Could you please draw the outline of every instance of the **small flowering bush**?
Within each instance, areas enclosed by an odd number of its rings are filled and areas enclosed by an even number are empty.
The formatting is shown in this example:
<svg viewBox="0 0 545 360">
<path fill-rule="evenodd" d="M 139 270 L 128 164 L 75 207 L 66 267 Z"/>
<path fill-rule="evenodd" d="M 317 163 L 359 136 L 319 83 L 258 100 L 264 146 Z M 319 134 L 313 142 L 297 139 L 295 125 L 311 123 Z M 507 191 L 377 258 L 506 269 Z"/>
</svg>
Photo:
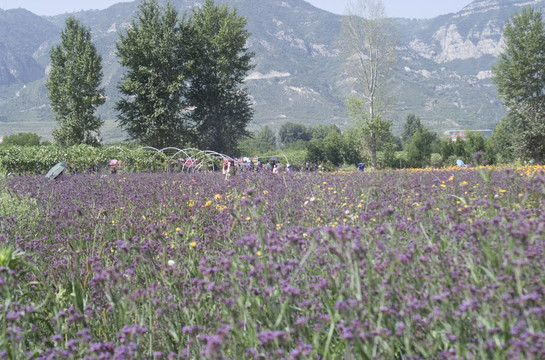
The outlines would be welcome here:
<svg viewBox="0 0 545 360">
<path fill-rule="evenodd" d="M 42 175 L 2 179 L 2 198 L 10 200 L 0 218 L 0 359 L 444 359 L 541 359 L 545 357 L 545 172 L 541 167 L 501 168 L 478 167 L 435 170 L 334 173 L 240 173 L 226 181 L 220 173 L 183 173 L 79 174 L 48 182 Z"/>
</svg>

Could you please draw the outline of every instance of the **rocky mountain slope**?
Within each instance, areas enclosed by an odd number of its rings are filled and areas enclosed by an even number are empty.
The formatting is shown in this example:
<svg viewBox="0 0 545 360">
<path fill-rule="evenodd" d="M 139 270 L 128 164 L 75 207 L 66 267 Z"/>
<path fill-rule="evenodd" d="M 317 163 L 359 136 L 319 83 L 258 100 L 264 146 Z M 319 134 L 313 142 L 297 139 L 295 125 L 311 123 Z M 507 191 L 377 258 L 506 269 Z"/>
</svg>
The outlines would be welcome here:
<svg viewBox="0 0 545 360">
<path fill-rule="evenodd" d="M 394 97 L 392 112 L 387 115 L 394 123 L 394 132 L 399 133 L 408 114 L 416 114 L 427 125 L 439 132 L 449 129 L 477 129 L 492 128 L 506 113 L 497 97 L 491 70 L 502 50 L 502 29 L 508 18 L 523 6 L 545 7 L 545 0 L 476 0 L 459 12 L 426 20 L 394 19 L 398 32 L 398 59 L 395 79 L 390 89 Z M 250 130 L 257 130 L 264 124 L 276 129 L 286 121 L 308 124 L 337 124 L 343 128 L 351 123 L 344 108 L 344 100 L 350 89 L 338 43 L 341 30 L 341 17 L 318 9 L 302 0 L 222 0 L 248 19 L 248 29 L 252 34 L 248 47 L 256 53 L 254 70 L 245 81 L 254 101 L 255 117 Z M 47 92 L 44 85 L 49 61 L 49 48 L 58 43 L 65 16 L 39 17 L 25 10 L 0 11 L 0 136 L 23 131 L 35 132 L 48 139 L 55 124 L 48 106 Z M 107 104 L 100 109 L 100 115 L 108 121 L 103 131 L 104 140 L 120 140 L 124 134 L 116 127 L 113 106 L 118 97 L 116 86 L 123 73 L 115 55 L 115 41 L 134 16 L 137 6 L 136 2 L 120 3 L 101 11 L 84 11 L 72 14 L 92 29 L 93 40 L 103 58 L 104 80 L 108 97 Z M 171 0 L 181 12 L 189 11 L 201 0 Z"/>
</svg>

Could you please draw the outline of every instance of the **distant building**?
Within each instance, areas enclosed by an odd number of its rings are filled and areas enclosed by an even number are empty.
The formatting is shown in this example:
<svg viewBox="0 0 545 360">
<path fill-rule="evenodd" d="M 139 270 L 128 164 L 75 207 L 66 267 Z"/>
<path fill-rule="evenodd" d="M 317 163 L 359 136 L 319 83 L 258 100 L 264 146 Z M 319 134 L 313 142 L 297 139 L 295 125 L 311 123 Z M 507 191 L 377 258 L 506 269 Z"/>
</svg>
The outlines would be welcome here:
<svg viewBox="0 0 545 360">
<path fill-rule="evenodd" d="M 484 138 L 487 138 L 492 134 L 493 130 L 485 129 L 483 130 L 448 130 L 444 132 L 444 136 L 446 137 L 450 137 L 452 141 L 456 141 L 459 138 L 463 140 L 465 140 L 468 132 L 478 132 L 482 133 Z"/>
</svg>

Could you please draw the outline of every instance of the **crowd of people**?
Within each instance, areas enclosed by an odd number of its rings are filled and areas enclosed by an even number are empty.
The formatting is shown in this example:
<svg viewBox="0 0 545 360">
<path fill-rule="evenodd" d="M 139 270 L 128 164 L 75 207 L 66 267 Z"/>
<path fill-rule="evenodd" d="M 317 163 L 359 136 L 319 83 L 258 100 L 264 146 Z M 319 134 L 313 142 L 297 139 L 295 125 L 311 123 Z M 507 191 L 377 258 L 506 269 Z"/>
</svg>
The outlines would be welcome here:
<svg viewBox="0 0 545 360">
<path fill-rule="evenodd" d="M 224 158 L 223 161 L 222 171 L 225 176 L 226 174 L 226 179 L 240 171 L 263 171 L 270 172 L 274 174 L 277 174 L 283 171 L 290 172 L 294 170 L 288 162 L 284 168 L 276 158 L 272 158 L 263 164 L 260 159 L 253 159 L 245 158 L 242 160 L 236 160 L 228 158 Z M 304 166 L 298 169 L 298 171 L 323 171 L 323 165 L 305 162 Z M 358 170 L 363 172 L 365 167 L 365 163 L 358 163 L 356 166 Z"/>
<path fill-rule="evenodd" d="M 226 179 L 234 175 L 239 171 L 265 171 L 270 172 L 277 175 L 280 171 L 281 166 L 279 162 L 275 159 L 267 161 L 264 165 L 260 160 L 255 161 L 251 160 L 243 160 L 242 162 L 236 161 L 232 159 L 224 158 L 223 160 L 222 171 L 225 176 L 226 174 Z M 292 171 L 291 165 L 288 163 L 285 170 L 288 171 Z"/>
</svg>

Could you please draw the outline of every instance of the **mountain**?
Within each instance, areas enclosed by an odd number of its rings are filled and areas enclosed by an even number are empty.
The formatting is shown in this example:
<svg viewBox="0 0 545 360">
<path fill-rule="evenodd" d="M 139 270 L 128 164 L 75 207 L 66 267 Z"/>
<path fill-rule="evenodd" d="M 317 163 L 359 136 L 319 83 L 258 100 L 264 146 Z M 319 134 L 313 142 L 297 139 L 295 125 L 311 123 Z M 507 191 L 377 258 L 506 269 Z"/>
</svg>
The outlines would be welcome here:
<svg viewBox="0 0 545 360">
<path fill-rule="evenodd" d="M 393 131 L 399 134 L 408 114 L 418 115 L 425 124 L 439 133 L 449 129 L 491 129 L 507 113 L 497 97 L 491 70 L 502 50 L 502 29 L 506 21 L 524 5 L 545 8 L 545 0 L 476 0 L 459 12 L 425 20 L 393 19 L 398 30 L 398 61 L 391 93 L 395 95 L 392 112 L 386 116 L 394 121 Z M 343 65 L 343 58 L 338 45 L 341 29 L 341 17 L 316 8 L 302 0 L 220 0 L 248 19 L 248 29 L 252 35 L 249 41 L 249 49 L 255 52 L 255 69 L 247 76 L 246 85 L 254 101 L 255 115 L 249 130 L 257 130 L 265 124 L 276 130 L 286 121 L 310 125 L 335 123 L 342 128 L 350 124 L 344 105 L 344 99 L 351 89 Z M 35 132 L 48 140 L 55 125 L 49 108 L 45 81 L 51 47 L 58 43 L 66 14 L 52 17 L 39 17 L 25 10 L 0 10 L 0 136 L 25 131 Z M 123 73 L 115 54 L 115 42 L 134 16 L 138 6 L 137 1 L 117 4 L 105 10 L 83 11 L 71 14 L 91 29 L 93 41 L 103 59 L 104 84 L 109 99 L 99 112 L 107 124 L 101 131 L 106 141 L 121 140 L 125 135 L 116 127 L 113 106 L 118 98 L 117 85 Z M 204 0 L 171 0 L 181 13 L 188 12 Z"/>
</svg>

